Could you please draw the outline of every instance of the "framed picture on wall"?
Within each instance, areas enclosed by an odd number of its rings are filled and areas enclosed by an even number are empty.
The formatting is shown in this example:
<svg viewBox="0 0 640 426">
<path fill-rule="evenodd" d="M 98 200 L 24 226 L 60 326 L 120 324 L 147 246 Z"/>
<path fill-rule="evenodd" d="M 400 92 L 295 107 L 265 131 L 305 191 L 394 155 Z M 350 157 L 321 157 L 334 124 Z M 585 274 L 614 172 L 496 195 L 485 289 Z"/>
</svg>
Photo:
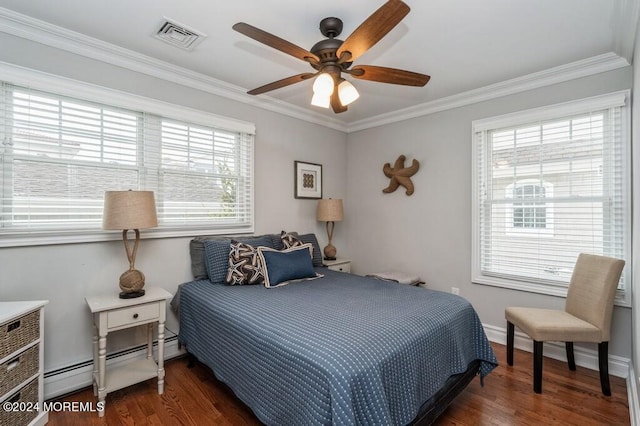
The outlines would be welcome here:
<svg viewBox="0 0 640 426">
<path fill-rule="evenodd" d="M 295 184 L 294 193 L 294 197 L 298 199 L 322 199 L 322 165 L 318 164 L 310 163 L 299 161 L 294 161 L 294 167 L 295 173 L 294 178 Z"/>
</svg>

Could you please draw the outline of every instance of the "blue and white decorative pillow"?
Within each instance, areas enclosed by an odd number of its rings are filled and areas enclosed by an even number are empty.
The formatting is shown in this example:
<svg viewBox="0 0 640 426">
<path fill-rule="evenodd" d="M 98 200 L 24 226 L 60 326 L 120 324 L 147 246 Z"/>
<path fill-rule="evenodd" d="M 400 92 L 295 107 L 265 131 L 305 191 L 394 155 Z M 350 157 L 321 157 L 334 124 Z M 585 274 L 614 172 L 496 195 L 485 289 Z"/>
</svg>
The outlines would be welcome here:
<svg viewBox="0 0 640 426">
<path fill-rule="evenodd" d="M 230 244 L 230 249 L 228 259 L 228 269 L 225 281 L 228 285 L 248 285 L 261 284 L 264 282 L 263 265 L 258 253 L 257 248 L 249 244 L 243 243 L 233 240 Z"/>
<path fill-rule="evenodd" d="M 230 247 L 230 243 L 234 240 L 257 247 L 258 246 L 273 246 L 272 238 L 266 236 L 253 237 L 207 240 L 204 241 L 204 257 L 205 269 L 210 281 L 214 284 L 226 284 L 226 276 L 228 272 Z"/>
<path fill-rule="evenodd" d="M 297 234 L 293 233 L 287 233 L 287 232 L 283 230 L 280 237 L 283 245 L 284 249 L 300 246 L 304 244 L 297 236 Z"/>
<path fill-rule="evenodd" d="M 315 272 L 312 262 L 312 244 L 304 244 L 279 251 L 266 247 L 257 247 L 258 255 L 262 263 L 265 287 L 270 288 L 281 286 L 294 282 L 318 278 L 324 276 Z"/>
</svg>

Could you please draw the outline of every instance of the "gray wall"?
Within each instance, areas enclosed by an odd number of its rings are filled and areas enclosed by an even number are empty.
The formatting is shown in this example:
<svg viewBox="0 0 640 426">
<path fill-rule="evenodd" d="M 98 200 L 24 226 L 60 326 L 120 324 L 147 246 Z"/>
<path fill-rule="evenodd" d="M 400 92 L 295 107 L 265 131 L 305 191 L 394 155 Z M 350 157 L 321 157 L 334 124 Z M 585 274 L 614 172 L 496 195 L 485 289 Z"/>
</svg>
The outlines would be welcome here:
<svg viewBox="0 0 640 426">
<path fill-rule="evenodd" d="M 255 123 L 257 131 L 255 142 L 255 233 L 279 233 L 282 229 L 317 233 L 321 246 L 326 244 L 326 232 L 323 225 L 315 220 L 316 200 L 294 200 L 294 159 L 323 164 L 324 197 L 345 198 L 346 185 L 346 137 L 344 133 L 161 80 L 0 33 L 0 61 L 19 65 L 221 115 Z M 91 319 L 84 297 L 116 292 L 118 288 L 118 277 L 128 266 L 122 241 L 113 242 L 12 248 L 0 248 L 0 297 L 1 301 L 45 299 L 50 301 L 45 310 L 45 371 L 51 370 L 91 359 Z M 174 294 L 179 283 L 191 280 L 188 251 L 189 238 L 143 239 L 136 260 L 136 267 L 145 272 L 147 285 L 161 286 Z M 109 339 L 109 352 L 143 342 L 145 337 L 141 333 L 118 333 Z M 348 234 L 341 224 L 337 224 L 334 241 L 337 247 L 345 247 Z M 167 323 L 167 329 L 175 332 L 179 328 L 172 314 Z"/>
<path fill-rule="evenodd" d="M 353 259 L 352 270 L 357 274 L 400 268 L 420 275 L 432 289 L 450 291 L 453 286 L 476 307 L 483 324 L 505 329 L 504 308 L 508 306 L 564 307 L 564 298 L 541 295 L 471 283 L 471 243 L 472 121 L 478 119 L 630 88 L 632 79 L 631 66 L 618 70 L 425 116 L 350 134 L 347 146 L 348 155 L 346 225 L 349 230 L 349 255 Z M 382 194 L 389 181 L 382 172 L 383 163 L 393 163 L 401 153 L 407 156 L 407 164 L 415 157 L 421 164 L 419 172 L 412 177 L 416 192 L 408 198 L 402 188 L 391 194 Z M 616 307 L 614 315 L 610 353 L 631 358 L 631 309 Z"/>
</svg>

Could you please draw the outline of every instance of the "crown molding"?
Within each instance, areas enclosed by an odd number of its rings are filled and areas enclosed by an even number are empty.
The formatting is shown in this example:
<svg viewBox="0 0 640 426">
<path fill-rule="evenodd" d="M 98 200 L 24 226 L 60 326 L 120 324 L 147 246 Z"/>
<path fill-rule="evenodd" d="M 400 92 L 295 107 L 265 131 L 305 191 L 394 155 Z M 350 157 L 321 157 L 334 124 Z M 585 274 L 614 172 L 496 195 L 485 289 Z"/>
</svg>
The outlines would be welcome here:
<svg viewBox="0 0 640 426">
<path fill-rule="evenodd" d="M 614 34 L 614 43 L 613 48 L 616 53 L 623 58 L 631 65 L 633 62 L 633 57 L 639 18 L 640 18 L 640 3 L 636 0 L 620 0 L 615 3 L 612 21 L 612 27 Z"/>
<path fill-rule="evenodd" d="M 629 62 L 612 52 L 567 64 L 487 86 L 399 110 L 350 123 L 347 128 L 348 133 L 406 120 L 451 109 L 456 108 L 555 84 L 629 66 Z"/>
<path fill-rule="evenodd" d="M 173 64 L 150 57 L 46 22 L 0 7 L 0 32 L 15 36 L 96 60 L 209 93 L 256 107 L 345 132 L 346 124 L 339 120 L 269 97 L 255 97 L 246 94 L 246 89 Z"/>
<path fill-rule="evenodd" d="M 15 36 L 114 65 L 263 109 L 344 132 L 349 133 L 406 120 L 559 83 L 628 66 L 632 57 L 639 12 L 636 0 L 623 0 L 626 5 L 620 7 L 614 19 L 627 24 L 617 26 L 615 49 L 618 54 L 612 52 L 491 85 L 402 109 L 349 123 L 266 96 L 256 97 L 245 94 L 246 89 L 112 44 L 0 7 L 0 31 Z"/>
</svg>

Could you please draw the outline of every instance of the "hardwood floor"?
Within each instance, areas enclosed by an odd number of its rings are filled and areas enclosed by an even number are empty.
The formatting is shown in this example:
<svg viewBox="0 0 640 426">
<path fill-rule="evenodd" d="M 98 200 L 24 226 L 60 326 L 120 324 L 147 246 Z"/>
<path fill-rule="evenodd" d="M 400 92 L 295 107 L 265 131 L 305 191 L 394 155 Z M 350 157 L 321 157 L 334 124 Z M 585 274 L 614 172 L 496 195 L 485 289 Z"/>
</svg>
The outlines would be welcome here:
<svg viewBox="0 0 640 426">
<path fill-rule="evenodd" d="M 625 425 L 630 423 L 628 408 L 626 384 L 624 379 L 611 376 L 612 397 L 606 397 L 601 394 L 598 372 L 578 367 L 576 372 L 569 371 L 565 363 L 548 358 L 544 358 L 542 395 L 534 394 L 532 388 L 532 354 L 516 350 L 513 367 L 507 366 L 505 346 L 492 343 L 500 364 L 485 380 L 484 388 L 480 386 L 479 377 L 475 379 L 444 413 L 438 420 L 437 425 Z M 105 416 L 100 420 L 95 412 L 80 413 L 68 411 L 50 412 L 48 426 L 100 425 L 260 425 L 251 410 L 238 400 L 226 386 L 218 381 L 207 367 L 197 362 L 190 370 L 185 359 L 176 359 L 166 363 L 165 393 L 159 397 L 155 379 L 108 394 Z M 96 402 L 90 388 L 66 397 L 61 401 L 78 402 Z"/>
</svg>

